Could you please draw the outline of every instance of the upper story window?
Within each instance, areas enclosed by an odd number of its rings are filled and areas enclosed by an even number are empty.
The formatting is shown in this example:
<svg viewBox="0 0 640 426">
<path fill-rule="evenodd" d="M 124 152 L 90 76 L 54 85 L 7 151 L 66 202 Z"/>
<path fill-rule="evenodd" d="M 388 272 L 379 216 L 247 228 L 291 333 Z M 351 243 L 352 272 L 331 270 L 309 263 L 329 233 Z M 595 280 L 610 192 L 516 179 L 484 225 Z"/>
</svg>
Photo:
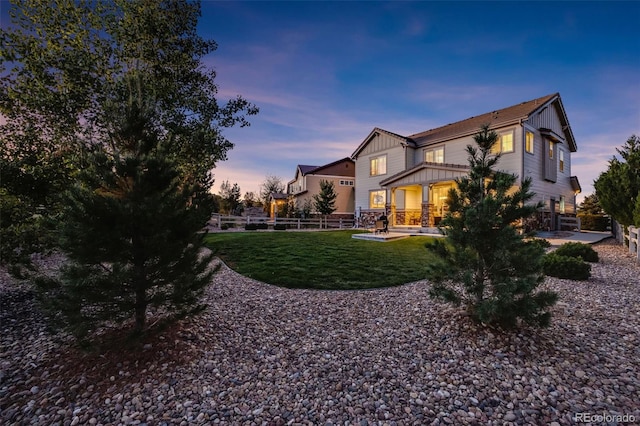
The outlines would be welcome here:
<svg viewBox="0 0 640 426">
<path fill-rule="evenodd" d="M 560 149 L 558 150 L 559 166 L 559 170 L 560 172 L 564 172 L 564 151 Z"/>
<path fill-rule="evenodd" d="M 499 138 L 495 145 L 493 146 L 491 151 L 493 154 L 514 152 L 514 142 L 513 144 L 514 136 L 513 131 L 508 131 L 510 132 L 498 133 Z"/>
<path fill-rule="evenodd" d="M 343 186 L 354 186 L 354 180 L 340 180 L 340 185 Z"/>
<path fill-rule="evenodd" d="M 529 153 L 533 154 L 534 152 L 534 133 L 529 131 L 526 131 L 525 140 L 525 149 L 527 153 Z"/>
<path fill-rule="evenodd" d="M 437 147 L 439 148 L 429 149 L 425 151 L 425 162 L 444 163 L 444 147 Z"/>
<path fill-rule="evenodd" d="M 373 176 L 383 175 L 387 173 L 387 158 L 386 154 L 381 156 L 370 158 L 370 175 Z"/>
<path fill-rule="evenodd" d="M 549 159 L 553 159 L 554 157 L 554 143 L 551 141 L 549 141 L 549 156 L 548 154 Z"/>
</svg>

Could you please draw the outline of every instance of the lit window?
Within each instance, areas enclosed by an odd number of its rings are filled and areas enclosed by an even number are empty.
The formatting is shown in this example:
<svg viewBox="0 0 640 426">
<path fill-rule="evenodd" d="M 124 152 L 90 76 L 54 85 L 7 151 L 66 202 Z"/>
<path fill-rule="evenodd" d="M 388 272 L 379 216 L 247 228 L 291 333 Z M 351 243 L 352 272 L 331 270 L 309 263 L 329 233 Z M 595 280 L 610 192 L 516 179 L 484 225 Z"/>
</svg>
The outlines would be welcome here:
<svg viewBox="0 0 640 426">
<path fill-rule="evenodd" d="M 375 191 L 371 191 L 370 194 L 370 208 L 374 209 L 379 208 L 385 208 L 386 200 L 386 191 L 384 190 L 379 190 Z"/>
<path fill-rule="evenodd" d="M 499 138 L 497 142 L 493 146 L 491 151 L 494 154 L 514 152 L 513 137 L 513 132 L 499 134 Z"/>
<path fill-rule="evenodd" d="M 559 170 L 560 172 L 564 172 L 564 151 L 562 150 L 558 150 L 559 162 Z"/>
<path fill-rule="evenodd" d="M 554 143 L 551 141 L 549 141 L 549 159 L 553 159 L 554 155 Z"/>
<path fill-rule="evenodd" d="M 561 214 L 565 214 L 565 196 L 561 195 L 560 198 L 559 205 L 559 209 Z"/>
<path fill-rule="evenodd" d="M 370 159 L 370 175 L 372 176 L 383 175 L 387 173 L 386 168 L 386 155 L 375 157 Z"/>
<path fill-rule="evenodd" d="M 526 152 L 533 154 L 534 152 L 534 135 L 532 132 L 528 131 L 527 130 L 526 135 L 525 146 Z"/>
<path fill-rule="evenodd" d="M 425 162 L 444 163 L 444 147 L 439 147 L 439 148 L 427 150 L 425 152 Z"/>
</svg>

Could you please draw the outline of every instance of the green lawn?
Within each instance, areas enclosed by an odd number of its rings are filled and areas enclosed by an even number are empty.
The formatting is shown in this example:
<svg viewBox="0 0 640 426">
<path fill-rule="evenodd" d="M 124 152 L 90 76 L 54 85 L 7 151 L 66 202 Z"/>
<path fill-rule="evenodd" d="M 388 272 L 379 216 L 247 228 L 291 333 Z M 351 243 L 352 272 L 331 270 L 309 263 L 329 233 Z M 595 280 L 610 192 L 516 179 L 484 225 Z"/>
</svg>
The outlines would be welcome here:
<svg viewBox="0 0 640 426">
<path fill-rule="evenodd" d="M 429 237 L 415 237 L 383 243 L 350 238 L 355 231 L 295 232 L 282 232 L 236 232 L 211 234 L 206 237 L 207 246 L 231 268 L 244 275 L 261 281 L 280 286 L 294 288 L 337 289 L 361 289 L 394 286 L 425 278 L 425 267 L 432 257 L 424 247 Z"/>
</svg>

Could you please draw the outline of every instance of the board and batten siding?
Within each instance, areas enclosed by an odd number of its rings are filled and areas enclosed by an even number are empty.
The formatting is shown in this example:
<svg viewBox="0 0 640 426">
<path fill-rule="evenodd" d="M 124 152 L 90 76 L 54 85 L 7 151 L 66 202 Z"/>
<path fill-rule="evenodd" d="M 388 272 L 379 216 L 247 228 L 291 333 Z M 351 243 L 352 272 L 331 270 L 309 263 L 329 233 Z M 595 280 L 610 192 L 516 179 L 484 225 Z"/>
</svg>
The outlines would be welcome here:
<svg viewBox="0 0 640 426">
<path fill-rule="evenodd" d="M 380 132 L 372 138 L 355 159 L 357 180 L 355 191 L 355 207 L 364 210 L 369 209 L 369 191 L 382 189 L 379 182 L 394 174 L 399 173 L 407 168 L 405 149 L 400 139 L 384 132 Z M 381 155 L 387 155 L 386 165 L 387 167 L 386 174 L 373 176 L 370 175 L 370 160 Z M 389 191 L 387 191 L 387 204 L 390 199 Z"/>
<path fill-rule="evenodd" d="M 555 133 L 559 135 L 563 135 L 564 133 L 561 123 L 559 119 L 557 109 L 552 103 L 527 119 L 526 123 L 533 127 L 537 129 L 544 128 L 552 130 Z"/>
<path fill-rule="evenodd" d="M 567 143 L 558 143 L 555 147 L 555 158 L 552 160 L 556 162 L 557 170 L 556 182 L 551 182 L 545 179 L 545 167 L 547 144 L 546 138 L 535 128 L 526 125 L 525 129 L 533 133 L 533 154 L 525 152 L 523 160 L 524 168 L 524 177 L 530 177 L 532 181 L 530 190 L 536 194 L 532 202 L 543 201 L 548 208 L 549 199 L 553 198 L 559 201 L 561 195 L 565 197 L 565 213 L 576 213 L 575 195 L 571 186 L 571 152 Z M 561 172 L 557 163 L 560 157 L 558 150 L 564 151 L 564 171 Z"/>
</svg>

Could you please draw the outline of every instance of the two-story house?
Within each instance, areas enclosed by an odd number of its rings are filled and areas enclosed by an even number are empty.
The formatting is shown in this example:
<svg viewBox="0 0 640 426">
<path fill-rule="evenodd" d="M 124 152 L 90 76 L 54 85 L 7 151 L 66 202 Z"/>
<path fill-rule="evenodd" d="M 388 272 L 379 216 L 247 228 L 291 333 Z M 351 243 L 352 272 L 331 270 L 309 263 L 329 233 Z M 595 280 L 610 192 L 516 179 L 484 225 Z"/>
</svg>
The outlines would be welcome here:
<svg viewBox="0 0 640 426">
<path fill-rule="evenodd" d="M 554 229 L 558 215 L 574 215 L 576 211 L 576 194 L 580 192 L 579 180 L 571 172 L 571 153 L 576 152 L 577 146 L 559 94 L 555 93 L 516 105 L 408 136 L 404 136 L 375 127 L 352 154 L 356 169 L 356 181 L 355 202 L 357 214 L 375 217 L 386 211 L 390 218 L 390 226 L 435 227 L 446 212 L 447 193 L 455 184 L 455 179 L 468 173 L 467 145 L 475 145 L 473 137 L 485 123 L 500 136 L 495 149 L 502 153 L 497 169 L 516 174 L 520 180 L 530 176 L 533 181 L 531 190 L 537 194 L 533 202 L 542 201 L 544 206 L 539 215 L 540 226 Z"/>
<path fill-rule="evenodd" d="M 306 204 L 312 206 L 314 205 L 313 196 L 321 192 L 320 182 L 323 180 L 333 182 L 335 191 L 337 195 L 335 206 L 336 210 L 331 216 L 337 218 L 353 218 L 355 202 L 355 195 L 354 191 L 355 181 L 355 162 L 349 157 L 321 166 L 298 165 L 296 169 L 295 176 L 287 185 L 287 194 L 293 205 L 300 209 Z M 311 213 L 315 213 L 315 207 L 311 207 Z"/>
</svg>

